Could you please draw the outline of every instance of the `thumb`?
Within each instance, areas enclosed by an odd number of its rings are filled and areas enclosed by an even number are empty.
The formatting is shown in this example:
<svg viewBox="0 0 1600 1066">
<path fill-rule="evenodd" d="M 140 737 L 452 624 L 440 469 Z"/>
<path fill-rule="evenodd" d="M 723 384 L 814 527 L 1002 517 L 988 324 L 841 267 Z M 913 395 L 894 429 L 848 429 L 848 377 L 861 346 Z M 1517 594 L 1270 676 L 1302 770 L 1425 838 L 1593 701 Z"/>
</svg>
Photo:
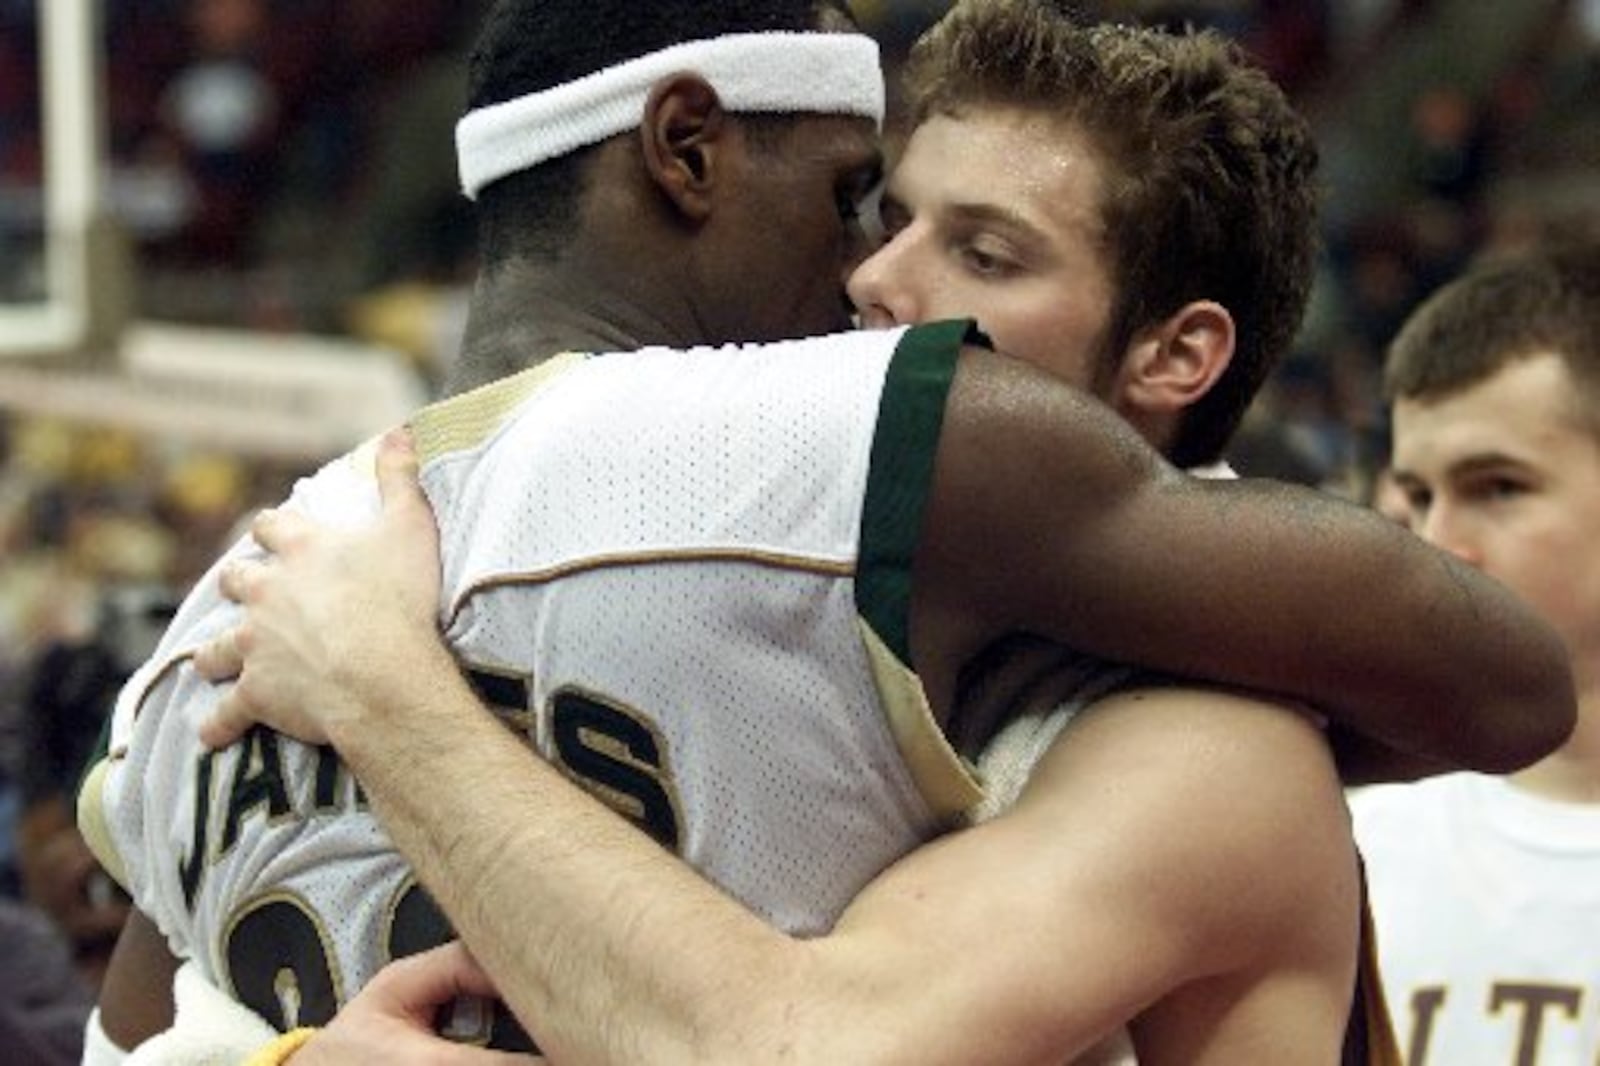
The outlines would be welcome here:
<svg viewBox="0 0 1600 1066">
<path fill-rule="evenodd" d="M 400 427 L 387 432 L 380 440 L 375 462 L 375 472 L 385 513 L 420 509 L 426 510 L 431 522 L 431 509 L 420 487 L 419 474 L 419 462 L 409 427 Z"/>
<path fill-rule="evenodd" d="M 381 975 L 387 993 L 403 1009 L 419 1017 L 425 1016 L 436 1006 L 463 996 L 495 996 L 495 990 L 491 980 L 458 940 L 437 948 L 396 961 Z"/>
</svg>

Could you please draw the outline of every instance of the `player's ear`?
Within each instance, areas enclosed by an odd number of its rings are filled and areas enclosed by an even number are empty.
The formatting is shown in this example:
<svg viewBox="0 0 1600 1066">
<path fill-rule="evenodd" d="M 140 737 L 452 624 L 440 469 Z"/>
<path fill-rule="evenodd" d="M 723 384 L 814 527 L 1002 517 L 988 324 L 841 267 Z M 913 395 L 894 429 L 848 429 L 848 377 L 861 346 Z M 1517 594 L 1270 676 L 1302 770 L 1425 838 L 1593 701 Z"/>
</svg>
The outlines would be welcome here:
<svg viewBox="0 0 1600 1066">
<path fill-rule="evenodd" d="M 1129 408 L 1150 413 L 1173 413 L 1194 404 L 1214 386 L 1231 362 L 1235 341 L 1235 323 L 1226 308 L 1213 301 L 1197 301 L 1187 304 L 1161 322 L 1137 333 L 1121 371 L 1124 382 L 1119 394 Z"/>
<path fill-rule="evenodd" d="M 728 117 L 714 88 L 699 75 L 685 73 L 658 81 L 648 96 L 639 133 L 646 169 L 653 183 L 676 211 L 692 222 L 703 222 L 712 211 L 713 194 L 722 169 L 722 154 L 727 148 Z"/>
</svg>

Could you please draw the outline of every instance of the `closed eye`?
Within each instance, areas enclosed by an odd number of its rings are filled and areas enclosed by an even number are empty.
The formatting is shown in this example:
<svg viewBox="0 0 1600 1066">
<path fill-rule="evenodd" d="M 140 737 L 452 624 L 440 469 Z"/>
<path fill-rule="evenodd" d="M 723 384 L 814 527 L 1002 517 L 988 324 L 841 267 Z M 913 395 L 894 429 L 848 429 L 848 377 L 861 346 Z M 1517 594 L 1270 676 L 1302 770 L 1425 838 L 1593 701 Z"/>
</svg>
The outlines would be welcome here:
<svg viewBox="0 0 1600 1066">
<path fill-rule="evenodd" d="M 985 279 L 1000 279 L 1016 273 L 1020 268 L 1016 260 L 1008 251 L 995 247 L 993 242 L 980 239 L 960 242 L 957 247 L 956 254 L 966 269 L 975 276 Z"/>
<path fill-rule="evenodd" d="M 1530 490 L 1529 486 L 1520 480 L 1508 477 L 1487 477 L 1472 482 L 1463 487 L 1463 497 L 1490 502 L 1514 500 L 1527 494 Z"/>
</svg>

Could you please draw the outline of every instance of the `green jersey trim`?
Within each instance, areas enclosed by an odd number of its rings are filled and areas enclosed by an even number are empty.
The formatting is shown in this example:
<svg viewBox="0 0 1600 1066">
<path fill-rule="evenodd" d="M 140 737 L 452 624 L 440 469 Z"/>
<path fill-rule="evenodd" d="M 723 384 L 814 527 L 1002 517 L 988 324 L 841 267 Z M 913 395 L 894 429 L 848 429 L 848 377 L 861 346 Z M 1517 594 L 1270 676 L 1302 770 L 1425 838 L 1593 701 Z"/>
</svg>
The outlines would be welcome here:
<svg viewBox="0 0 1600 1066">
<path fill-rule="evenodd" d="M 861 523 L 859 559 L 855 590 L 858 612 L 890 652 L 909 666 L 909 613 L 912 562 L 932 482 L 933 467 L 947 400 L 963 344 L 986 342 L 970 320 L 955 320 L 912 327 L 902 337 L 890 361 L 881 398 L 871 455 Z"/>
</svg>

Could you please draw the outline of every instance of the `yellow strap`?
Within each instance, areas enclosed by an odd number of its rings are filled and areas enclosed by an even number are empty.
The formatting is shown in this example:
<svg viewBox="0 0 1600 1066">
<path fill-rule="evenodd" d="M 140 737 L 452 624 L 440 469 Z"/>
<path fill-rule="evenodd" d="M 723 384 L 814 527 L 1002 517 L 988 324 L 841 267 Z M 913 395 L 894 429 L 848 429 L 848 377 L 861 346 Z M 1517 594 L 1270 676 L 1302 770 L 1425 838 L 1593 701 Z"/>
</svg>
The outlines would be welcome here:
<svg viewBox="0 0 1600 1066">
<path fill-rule="evenodd" d="M 243 1066 L 281 1066 L 318 1032 L 317 1028 L 303 1027 L 288 1031 L 256 1051 L 246 1060 Z"/>
</svg>

